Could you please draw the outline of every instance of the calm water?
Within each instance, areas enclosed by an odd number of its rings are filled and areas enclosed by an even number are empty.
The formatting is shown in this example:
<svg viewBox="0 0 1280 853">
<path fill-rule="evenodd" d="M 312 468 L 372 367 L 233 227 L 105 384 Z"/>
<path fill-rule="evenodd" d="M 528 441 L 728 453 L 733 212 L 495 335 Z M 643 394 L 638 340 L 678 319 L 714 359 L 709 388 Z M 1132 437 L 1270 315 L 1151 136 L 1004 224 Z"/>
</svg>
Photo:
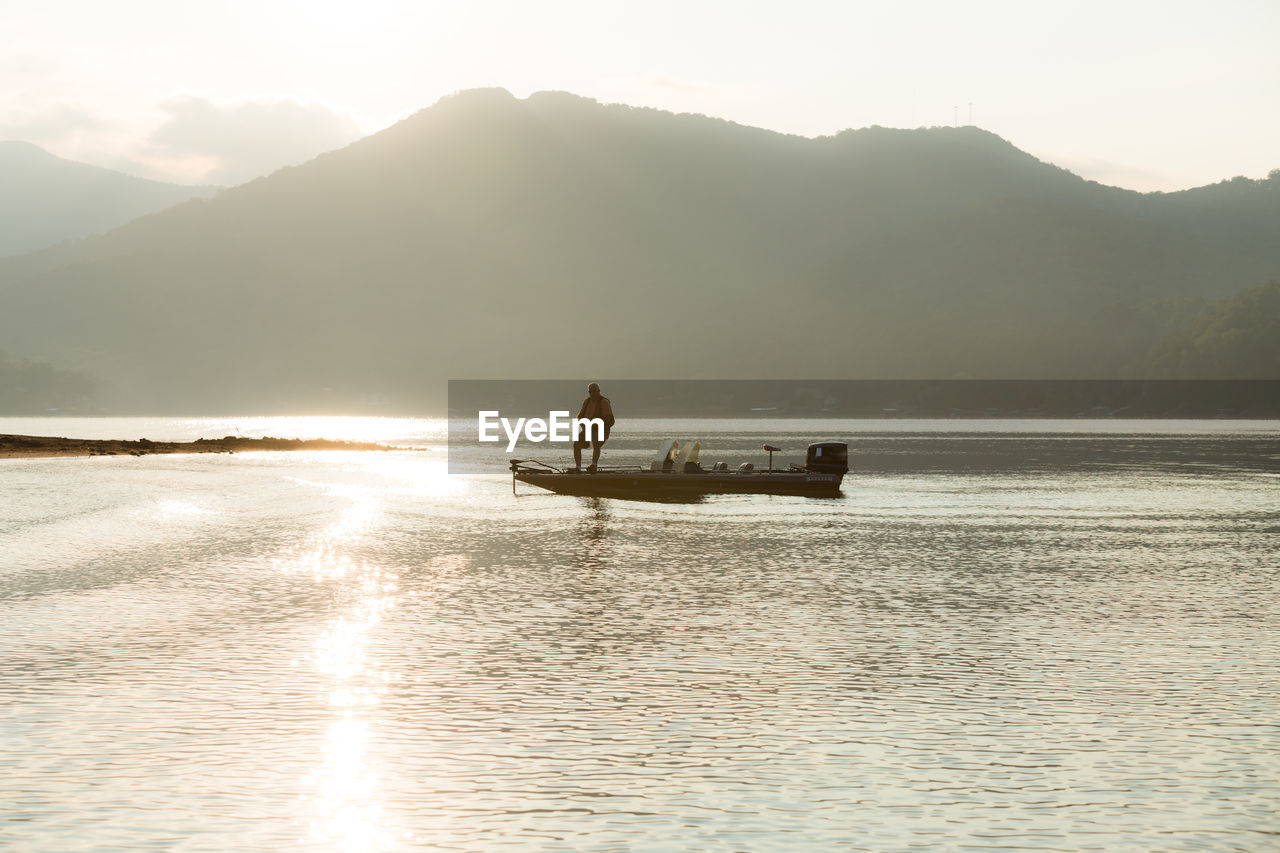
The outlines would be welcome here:
<svg viewBox="0 0 1280 853">
<path fill-rule="evenodd" d="M 441 422 L 381 420 L 0 420 L 0 432 L 162 439 L 242 433 L 383 439 L 419 449 L 380 454 L 257 454 L 0 461 L 0 847 L 40 850 L 71 848 L 397 850 L 783 850 L 798 849 L 1279 850 L 1280 764 L 1280 424 L 1229 422 L 739 422 L 633 424 L 608 447 L 613 460 L 640 460 L 664 433 L 704 439 L 703 461 L 755 459 L 765 439 L 800 457 L 808 439 L 850 439 L 853 469 L 841 500 L 723 496 L 687 506 L 579 499 L 512 489 L 499 453 L 468 455 L 469 476 L 446 474 Z"/>
</svg>

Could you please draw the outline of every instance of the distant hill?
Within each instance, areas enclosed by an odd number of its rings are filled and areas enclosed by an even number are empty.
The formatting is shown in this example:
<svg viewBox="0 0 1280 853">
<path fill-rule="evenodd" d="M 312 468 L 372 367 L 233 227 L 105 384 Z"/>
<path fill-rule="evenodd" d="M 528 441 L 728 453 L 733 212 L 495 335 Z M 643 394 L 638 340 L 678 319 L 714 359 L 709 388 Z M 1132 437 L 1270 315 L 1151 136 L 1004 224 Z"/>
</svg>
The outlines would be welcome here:
<svg viewBox="0 0 1280 853">
<path fill-rule="evenodd" d="M 1087 182 L 976 128 L 864 129 L 816 139 L 788 136 L 703 117 L 598 103 L 558 92 L 519 100 L 502 90 L 480 90 L 448 98 L 387 130 L 304 164 L 131 223 L 104 236 L 0 262 L 0 340 L 15 355 L 93 374 L 103 399 L 146 411 L 420 411 L 441 404 L 445 378 L 607 375 L 620 378 L 1112 378 L 1144 375 L 1152 346 L 1189 324 L 1204 305 L 1280 276 L 1275 231 L 1280 220 L 1280 176 L 1173 194 L 1143 195 Z"/>
<path fill-rule="evenodd" d="M 1243 379 L 1275 379 L 1280 377 L 1280 281 L 1243 291 L 1231 298 L 1210 303 L 1192 320 L 1157 343 L 1150 354 L 1146 375 L 1158 378 L 1205 379 L 1227 376 Z"/>
<path fill-rule="evenodd" d="M 84 375 L 57 369 L 48 364 L 13 360 L 0 350 L 0 415 L 31 415 L 55 412 L 86 414 L 97 413 L 94 383 Z"/>
<path fill-rule="evenodd" d="M 139 216 L 159 211 L 190 198 L 211 196 L 218 188 L 182 186 L 147 180 L 57 157 L 32 144 L 15 141 L 2 141 L 0 148 L 0 257 L 29 252 L 67 240 L 78 239 L 115 228 Z"/>
</svg>

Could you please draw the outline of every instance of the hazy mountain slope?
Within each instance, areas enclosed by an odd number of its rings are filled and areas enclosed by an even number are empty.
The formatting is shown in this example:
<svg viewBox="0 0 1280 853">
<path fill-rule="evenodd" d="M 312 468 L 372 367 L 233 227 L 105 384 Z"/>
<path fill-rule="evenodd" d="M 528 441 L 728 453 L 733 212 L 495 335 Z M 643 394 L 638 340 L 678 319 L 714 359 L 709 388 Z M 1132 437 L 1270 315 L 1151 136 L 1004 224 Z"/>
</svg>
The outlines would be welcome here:
<svg viewBox="0 0 1280 853">
<path fill-rule="evenodd" d="M 1142 215 L 1153 222 L 1171 226 L 1196 239 L 1211 241 L 1246 256 L 1264 258 L 1268 268 L 1273 270 L 1280 261 L 1280 169 L 1275 169 L 1264 181 L 1238 177 L 1211 185 L 1174 193 L 1155 193 L 1140 197 L 1142 202 Z"/>
<path fill-rule="evenodd" d="M 644 377 L 1103 377 L 1134 374 L 1180 304 L 1233 292 L 1279 274 L 1267 257 L 1146 214 L 1142 196 L 1086 182 L 975 128 L 898 131 L 875 128 L 810 141 L 715 120 L 600 104 L 554 92 L 519 101 L 503 91 L 476 91 L 449 98 L 387 130 L 305 164 L 135 222 L 100 238 L 0 263 L 0 339 L 15 354 L 100 373 L 122 404 L 192 410 L 413 407 L 440 399 L 444 378 L 597 375 Z"/>
<path fill-rule="evenodd" d="M 56 369 L 49 364 L 11 360 L 5 352 L 0 351 L 0 415 L 24 415 L 45 414 L 52 411 L 74 412 L 84 414 L 95 412 L 97 404 L 94 383 L 84 375 Z"/>
<path fill-rule="evenodd" d="M 62 241 L 81 238 L 117 227 L 139 216 L 164 209 L 187 199 L 212 195 L 217 188 L 181 186 L 137 178 L 113 171 L 56 157 L 29 143 L 8 141 L 0 144 L 0 256 L 30 252 Z"/>
<path fill-rule="evenodd" d="M 1243 291 L 1232 298 L 1209 303 L 1184 329 L 1165 337 L 1153 348 L 1149 360 L 1147 374 L 1152 377 L 1192 379 L 1230 377 L 1246 379 L 1275 379 L 1280 376 L 1280 282 L 1271 282 L 1265 285 Z"/>
</svg>

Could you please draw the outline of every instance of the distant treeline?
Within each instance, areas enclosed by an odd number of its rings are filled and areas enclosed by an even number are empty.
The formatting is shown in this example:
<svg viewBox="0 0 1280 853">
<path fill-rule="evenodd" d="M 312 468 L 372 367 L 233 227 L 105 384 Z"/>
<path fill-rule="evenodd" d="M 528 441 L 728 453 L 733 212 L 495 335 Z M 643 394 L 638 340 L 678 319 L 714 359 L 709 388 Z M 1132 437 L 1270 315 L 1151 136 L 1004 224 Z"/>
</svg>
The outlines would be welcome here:
<svg viewBox="0 0 1280 853">
<path fill-rule="evenodd" d="M 0 415 L 28 415 L 45 413 L 54 410 L 61 412 L 90 413 L 96 409 L 95 383 L 83 374 L 57 369 L 47 363 L 14 360 L 0 351 Z"/>
<path fill-rule="evenodd" d="M 599 380 L 604 393 L 612 400 L 618 418 L 701 417 L 978 418 L 1273 418 L 1280 417 L 1280 380 L 726 380 Z M 503 417 L 546 417 L 549 411 L 566 410 L 575 415 L 588 380 L 481 381 L 450 381 L 449 386 L 449 418 L 474 419 L 481 410 L 497 410 Z"/>
<path fill-rule="evenodd" d="M 1280 282 L 1273 281 L 1263 286 L 1246 290 L 1231 298 L 1210 303 L 1180 329 L 1166 336 L 1153 347 L 1146 366 L 1146 374 L 1155 377 L 1212 378 L 1228 376 L 1251 379 L 1269 379 L 1280 377 Z"/>
</svg>

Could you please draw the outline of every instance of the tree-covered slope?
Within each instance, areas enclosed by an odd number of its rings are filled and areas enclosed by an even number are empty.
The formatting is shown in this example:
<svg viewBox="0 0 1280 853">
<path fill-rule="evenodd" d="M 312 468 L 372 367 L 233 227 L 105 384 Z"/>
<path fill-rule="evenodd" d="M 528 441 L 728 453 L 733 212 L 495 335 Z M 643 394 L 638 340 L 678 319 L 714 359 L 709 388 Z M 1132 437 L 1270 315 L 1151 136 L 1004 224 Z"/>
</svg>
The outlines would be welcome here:
<svg viewBox="0 0 1280 853">
<path fill-rule="evenodd" d="M 1143 206 L 1152 198 L 1086 182 L 976 128 L 865 129 L 816 140 L 787 136 L 702 117 L 600 104 L 558 92 L 517 99 L 498 89 L 455 95 L 374 136 L 295 168 L 136 221 L 105 236 L 0 263 L 0 338 L 12 352 L 101 375 L 123 406 L 188 410 L 416 408 L 439 400 L 445 378 L 598 375 L 645 377 L 1106 377 L 1141 374 L 1148 351 L 1193 303 L 1225 296 L 1280 274 L 1267 251 L 1249 251 L 1209 226 L 1189 228 Z"/>
<path fill-rule="evenodd" d="M 217 188 L 184 186 L 142 179 L 105 169 L 56 157 L 29 143 L 0 141 L 0 237 L 0 257 L 30 252 L 68 240 L 79 239 L 115 228 L 139 216 L 159 211 L 191 198 L 211 196 Z"/>
</svg>

